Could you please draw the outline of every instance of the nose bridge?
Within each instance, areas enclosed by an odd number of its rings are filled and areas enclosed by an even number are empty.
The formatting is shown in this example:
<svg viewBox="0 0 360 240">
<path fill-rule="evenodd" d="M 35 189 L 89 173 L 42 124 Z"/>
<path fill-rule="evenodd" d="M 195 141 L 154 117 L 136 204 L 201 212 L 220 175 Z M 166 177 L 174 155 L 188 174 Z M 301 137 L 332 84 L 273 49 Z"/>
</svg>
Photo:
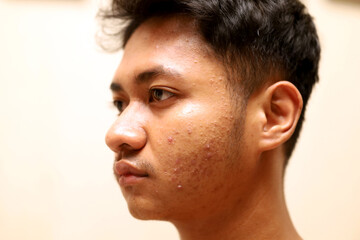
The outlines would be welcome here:
<svg viewBox="0 0 360 240">
<path fill-rule="evenodd" d="M 144 119 L 143 111 L 140 110 L 142 110 L 141 103 L 135 102 L 131 102 L 126 108 L 119 116 L 115 123 L 116 126 L 127 128 L 135 128 L 143 125 Z"/>
<path fill-rule="evenodd" d="M 146 121 L 142 108 L 140 103 L 134 102 L 129 104 L 126 108 L 119 116 L 109 130 L 106 136 L 106 142 L 109 147 L 115 152 L 121 151 L 121 148 L 125 146 L 134 150 L 140 150 L 145 145 L 147 140 L 146 133 L 144 129 L 144 125 Z"/>
</svg>

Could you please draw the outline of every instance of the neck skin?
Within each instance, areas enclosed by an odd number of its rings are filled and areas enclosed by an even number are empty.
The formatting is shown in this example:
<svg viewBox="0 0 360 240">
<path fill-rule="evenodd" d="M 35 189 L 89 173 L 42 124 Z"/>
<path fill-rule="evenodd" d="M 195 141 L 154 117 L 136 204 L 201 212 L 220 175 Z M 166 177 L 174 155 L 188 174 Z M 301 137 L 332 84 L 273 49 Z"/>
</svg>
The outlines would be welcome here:
<svg viewBox="0 0 360 240">
<path fill-rule="evenodd" d="M 259 167 L 257 175 L 256 191 L 252 191 L 246 198 L 246 200 L 227 209 L 227 212 L 216 214 L 204 220 L 195 219 L 191 221 L 181 222 L 174 221 L 173 223 L 179 232 L 181 240 L 244 240 L 249 239 L 254 240 L 258 239 L 265 240 L 297 240 L 301 239 L 294 227 L 290 218 L 286 205 L 283 190 L 283 166 L 281 161 L 275 161 L 273 160 L 283 158 L 281 151 L 276 149 L 262 154 L 259 163 Z"/>
</svg>

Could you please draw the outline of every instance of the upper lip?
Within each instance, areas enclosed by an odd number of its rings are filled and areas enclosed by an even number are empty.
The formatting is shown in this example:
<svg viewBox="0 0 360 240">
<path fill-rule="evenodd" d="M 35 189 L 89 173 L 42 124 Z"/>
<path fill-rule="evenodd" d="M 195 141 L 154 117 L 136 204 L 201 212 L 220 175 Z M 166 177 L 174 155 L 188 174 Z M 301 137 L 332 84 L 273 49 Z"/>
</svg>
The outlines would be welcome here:
<svg viewBox="0 0 360 240">
<path fill-rule="evenodd" d="M 141 177 L 145 177 L 148 176 L 148 173 L 144 170 L 137 168 L 135 164 L 126 160 L 121 160 L 117 162 L 115 162 L 114 167 L 114 169 L 117 175 L 121 176 L 132 175 Z"/>
</svg>

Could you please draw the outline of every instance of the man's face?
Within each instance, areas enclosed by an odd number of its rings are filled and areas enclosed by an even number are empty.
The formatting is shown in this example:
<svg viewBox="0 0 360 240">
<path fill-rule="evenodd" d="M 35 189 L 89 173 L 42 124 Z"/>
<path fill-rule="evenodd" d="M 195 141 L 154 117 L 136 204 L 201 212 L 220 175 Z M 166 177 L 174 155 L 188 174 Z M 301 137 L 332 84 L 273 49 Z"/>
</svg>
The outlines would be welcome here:
<svg viewBox="0 0 360 240">
<path fill-rule="evenodd" d="M 239 122 L 239 108 L 236 114 L 226 84 L 226 75 L 222 65 L 214 56 L 212 52 L 197 33 L 191 20 L 184 17 L 172 17 L 165 20 L 158 18 L 148 20 L 135 31 L 126 45 L 122 61 L 116 72 L 112 86 L 114 99 L 123 111 L 108 132 L 106 139 L 108 145 L 116 154 L 114 171 L 130 210 L 135 217 L 143 219 L 157 219 L 173 221 L 196 217 L 200 218 L 218 214 L 221 211 L 231 211 L 231 206 L 242 200 L 249 177 L 243 167 L 247 165 L 246 156 L 251 150 L 242 139 L 242 126 L 236 126 Z"/>
</svg>

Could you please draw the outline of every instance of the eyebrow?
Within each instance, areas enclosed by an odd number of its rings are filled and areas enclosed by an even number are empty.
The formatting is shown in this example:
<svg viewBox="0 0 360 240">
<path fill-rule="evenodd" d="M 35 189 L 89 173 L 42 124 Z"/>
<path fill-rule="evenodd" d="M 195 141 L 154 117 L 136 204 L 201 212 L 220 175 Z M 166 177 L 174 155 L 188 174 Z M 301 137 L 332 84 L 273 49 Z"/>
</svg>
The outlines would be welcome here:
<svg viewBox="0 0 360 240">
<path fill-rule="evenodd" d="M 135 76 L 135 83 L 139 85 L 142 84 L 147 83 L 151 81 L 155 78 L 161 76 L 169 78 L 173 78 L 182 79 L 182 75 L 177 71 L 173 69 L 169 68 L 166 68 L 162 65 L 160 65 L 146 70 L 140 73 Z M 111 84 L 110 87 L 111 91 L 115 92 L 122 91 L 123 91 L 123 87 L 117 82 L 119 81 L 115 79 Z"/>
</svg>

